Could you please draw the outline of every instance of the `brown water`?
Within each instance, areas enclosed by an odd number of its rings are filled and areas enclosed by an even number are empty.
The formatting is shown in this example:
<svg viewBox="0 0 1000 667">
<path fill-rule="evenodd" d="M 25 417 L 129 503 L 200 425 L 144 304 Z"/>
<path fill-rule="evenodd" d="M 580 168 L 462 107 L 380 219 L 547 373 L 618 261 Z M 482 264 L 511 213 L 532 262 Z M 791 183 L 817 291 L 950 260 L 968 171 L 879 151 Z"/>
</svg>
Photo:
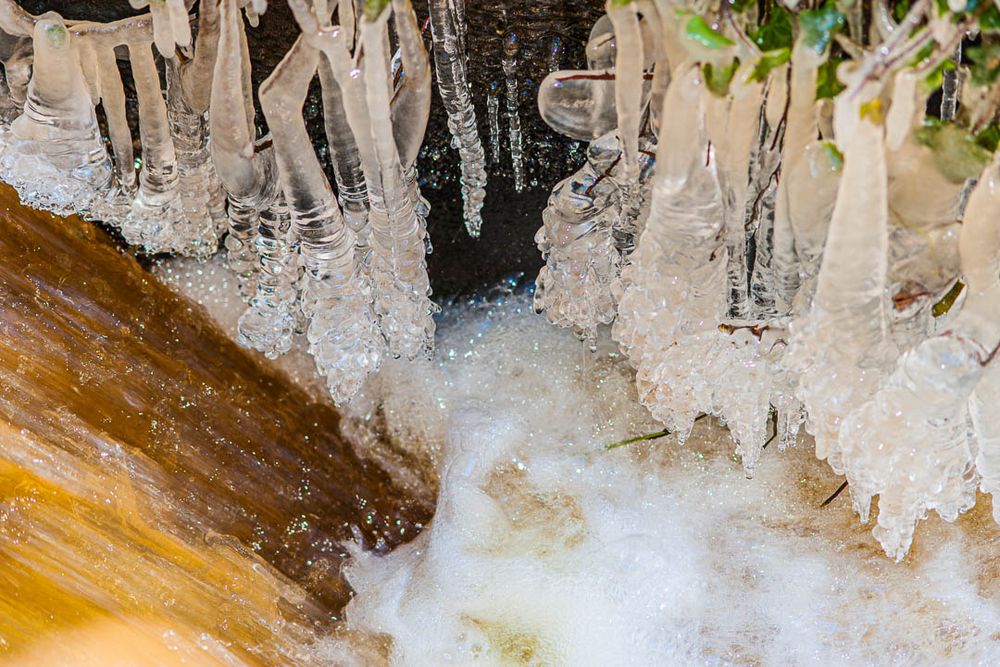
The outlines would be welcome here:
<svg viewBox="0 0 1000 667">
<path fill-rule="evenodd" d="M 217 331 L 202 310 L 176 297 L 93 225 L 20 208 L 9 188 L 0 191 L 0 664 L 174 664 L 283 664 L 308 661 L 307 645 L 328 626 L 351 594 L 338 573 L 344 556 L 339 545 L 358 527 L 367 545 L 383 551 L 413 537 L 432 509 L 407 497 L 378 466 L 359 458 L 340 436 L 338 414 L 274 371 L 263 366 Z"/>
</svg>

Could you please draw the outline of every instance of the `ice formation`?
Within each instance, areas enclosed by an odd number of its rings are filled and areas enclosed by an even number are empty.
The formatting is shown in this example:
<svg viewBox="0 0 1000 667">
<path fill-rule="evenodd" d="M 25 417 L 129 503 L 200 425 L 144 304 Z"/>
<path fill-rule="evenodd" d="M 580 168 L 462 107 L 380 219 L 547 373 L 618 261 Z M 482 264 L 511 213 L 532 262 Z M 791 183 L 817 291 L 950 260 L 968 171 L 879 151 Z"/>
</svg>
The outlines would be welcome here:
<svg viewBox="0 0 1000 667">
<path fill-rule="evenodd" d="M 461 181 L 465 224 L 470 235 L 478 237 L 482 224 L 481 210 L 486 193 L 485 151 L 478 133 L 477 120 L 466 75 L 467 58 L 466 41 L 465 7 L 464 0 L 429 0 L 429 8 L 435 67 L 441 96 L 448 114 L 448 123 L 455 147 L 459 151 L 462 173 Z"/>
<path fill-rule="evenodd" d="M 991 406 L 998 396 L 995 240 L 998 46 L 1000 12 L 993 4 L 876 3 L 867 23 L 858 5 L 612 0 L 591 31 L 581 69 L 551 71 L 538 88 L 539 113 L 555 130 L 587 144 L 584 164 L 553 189 L 536 240 L 546 262 L 538 276 L 534 307 L 594 346 L 606 325 L 635 369 L 639 400 L 683 442 L 700 415 L 713 415 L 728 424 L 747 475 L 753 475 L 769 437 L 790 445 L 802 426 L 816 438 L 816 454 L 847 478 L 860 515 L 880 496 L 877 535 L 890 556 L 905 556 L 916 524 L 931 508 L 949 520 L 970 507 L 975 489 L 1000 490 L 1000 457 Z M 240 342 L 272 358 L 288 352 L 301 334 L 335 401 L 346 404 L 388 357 L 421 358 L 432 348 L 435 327 L 426 266 L 428 208 L 415 167 L 431 109 L 432 66 L 461 164 L 464 223 L 477 236 L 485 190 L 485 153 L 466 75 L 468 49 L 464 0 L 429 0 L 430 49 L 409 0 L 288 0 L 302 35 L 256 93 L 270 132 L 258 137 L 245 22 L 254 26 L 268 4 L 261 0 L 201 0 L 194 20 L 185 0 L 133 0 L 150 13 L 109 24 L 28 15 L 12 0 L 1 0 L 0 176 L 33 206 L 103 221 L 144 252 L 208 258 L 221 243 L 247 303 L 239 323 Z M 493 161 L 499 159 L 501 105 L 507 116 L 515 190 L 526 186 L 517 67 L 528 46 L 508 30 L 500 65 L 506 78 L 486 98 Z M 332 178 L 326 178 L 302 114 L 308 87 L 319 77 Z M 138 138 L 126 112 L 126 87 L 137 94 Z M 560 45 L 552 43 L 551 70 L 557 67 Z"/>
<path fill-rule="evenodd" d="M 599 326 L 611 323 L 614 337 L 635 368 L 640 401 L 683 443 L 699 415 L 715 415 L 728 426 L 749 477 L 773 429 L 782 448 L 793 442 L 802 423 L 815 438 L 817 455 L 848 479 L 856 511 L 866 522 L 872 497 L 879 496 L 876 536 L 889 556 L 901 560 L 909 549 L 915 525 L 932 509 L 949 521 L 974 504 L 976 489 L 998 491 L 991 445 L 997 435 L 988 402 L 997 398 L 994 358 L 1000 336 L 1000 307 L 991 297 L 1000 272 L 996 217 L 996 74 L 993 45 L 972 48 L 964 62 L 960 44 L 969 31 L 992 35 L 995 10 L 935 9 L 928 3 L 914 3 L 891 17 L 885 5 L 868 33 L 853 9 L 791 7 L 723 4 L 717 13 L 698 14 L 705 7 L 652 1 L 608 2 L 607 15 L 595 24 L 586 52 L 589 70 L 554 71 L 540 86 L 541 116 L 557 131 L 592 144 L 584 168 L 554 188 L 536 240 L 546 262 L 538 277 L 535 307 L 591 342 Z M 930 110 L 928 99 L 942 87 L 941 107 Z"/>
<path fill-rule="evenodd" d="M 0 178 L 15 186 L 24 202 L 62 214 L 77 213 L 120 229 L 125 240 L 147 253 L 178 253 L 204 259 L 214 253 L 223 237 L 228 265 L 238 277 L 247 308 L 240 321 L 240 342 L 273 358 L 290 350 L 295 334 L 302 332 L 336 402 L 350 401 L 387 353 L 411 359 L 431 349 L 434 327 L 426 267 L 428 203 L 421 195 L 415 166 L 430 110 L 431 66 L 410 0 L 380 3 L 290 2 L 304 34 L 261 87 L 258 98 L 272 132 L 258 137 L 244 14 L 252 26 L 267 7 L 261 0 L 204 0 L 194 22 L 184 0 L 133 0 L 134 8 L 149 7 L 149 14 L 112 23 L 67 22 L 53 13 L 34 18 L 10 0 L 0 2 L 0 26 L 5 36 Z M 458 125 L 465 164 L 470 232 L 478 230 L 485 174 L 465 77 L 464 10 L 459 2 L 435 6 L 435 51 L 445 100 L 463 119 Z M 325 122 L 336 189 L 327 181 L 306 130 L 301 106 L 317 72 L 322 86 Z M 138 104 L 139 155 L 135 154 L 118 56 L 126 54 Z M 105 137 L 98 122 L 98 108 L 107 122 Z"/>
</svg>

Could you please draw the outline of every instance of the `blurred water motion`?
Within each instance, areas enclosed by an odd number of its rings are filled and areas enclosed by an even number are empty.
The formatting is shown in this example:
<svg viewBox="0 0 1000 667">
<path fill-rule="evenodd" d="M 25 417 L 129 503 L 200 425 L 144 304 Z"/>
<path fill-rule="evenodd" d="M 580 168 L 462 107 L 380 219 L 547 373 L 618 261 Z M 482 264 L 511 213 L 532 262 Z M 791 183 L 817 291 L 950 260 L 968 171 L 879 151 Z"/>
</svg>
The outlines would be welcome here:
<svg viewBox="0 0 1000 667">
<path fill-rule="evenodd" d="M 407 497 L 377 465 L 358 457 L 339 435 L 339 416 L 278 373 L 262 365 L 214 329 L 204 312 L 173 295 L 92 225 L 20 208 L 11 189 L 0 191 L 0 659 L 15 664 L 294 664 L 310 662 L 309 644 L 330 624 L 351 594 L 339 574 L 344 542 L 356 531 L 370 549 L 386 550 L 414 536 L 432 509 Z"/>
</svg>

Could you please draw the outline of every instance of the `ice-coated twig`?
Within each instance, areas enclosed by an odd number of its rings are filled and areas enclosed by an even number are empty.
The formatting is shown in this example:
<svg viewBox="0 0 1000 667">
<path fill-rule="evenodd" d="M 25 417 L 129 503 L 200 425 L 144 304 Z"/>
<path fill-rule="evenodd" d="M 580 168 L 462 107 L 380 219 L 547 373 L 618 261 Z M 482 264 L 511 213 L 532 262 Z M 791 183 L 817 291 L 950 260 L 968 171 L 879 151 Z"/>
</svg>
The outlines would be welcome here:
<svg viewBox="0 0 1000 667">
<path fill-rule="evenodd" d="M 187 8 L 184 0 L 130 0 L 131 6 L 137 10 L 148 6 L 152 17 L 153 29 L 153 39 L 158 51 L 166 58 L 173 57 L 176 46 L 188 46 L 191 42 L 191 33 Z"/>
<path fill-rule="evenodd" d="M 369 60 L 364 69 L 365 92 L 370 120 L 371 137 L 379 169 L 377 189 L 382 193 L 381 201 L 372 196 L 372 246 L 374 254 L 372 272 L 375 290 L 375 306 L 382 329 L 388 339 L 390 352 L 408 359 L 428 351 L 433 341 L 434 324 L 431 315 L 435 309 L 429 298 L 430 288 L 427 274 L 422 230 L 405 177 L 391 126 L 388 71 L 388 63 L 385 56 L 387 36 L 386 23 L 390 11 L 387 7 L 376 20 L 365 19 L 361 26 L 361 43 Z M 384 205 L 384 219 L 378 204 Z"/>
<path fill-rule="evenodd" d="M 972 424 L 980 438 L 978 462 L 987 488 L 995 489 L 995 441 L 989 440 L 996 430 L 996 422 L 981 401 L 995 391 L 994 376 L 986 370 L 995 359 L 1000 341 L 1000 235 L 994 218 L 1000 198 L 996 163 L 988 167 L 971 197 L 960 241 L 961 262 L 969 293 L 958 315 L 941 334 L 927 339 L 901 357 L 892 376 L 876 396 L 848 418 L 843 427 L 844 450 L 843 459 L 856 509 L 866 518 L 872 495 L 879 494 L 879 518 L 873 533 L 889 555 L 899 561 L 909 550 L 915 525 L 931 508 L 950 522 L 974 504 L 977 483 L 967 426 L 968 407 L 971 396 Z M 980 393 L 984 373 L 988 380 Z"/>
<path fill-rule="evenodd" d="M 291 218 L 283 197 L 280 193 L 270 208 L 261 212 L 259 216 L 259 227 L 256 239 L 259 268 L 255 294 L 251 300 L 248 308 L 240 318 L 238 328 L 240 344 L 262 352 L 267 358 L 275 358 L 287 352 L 291 347 L 296 325 L 297 294 L 296 289 L 297 267 L 297 257 L 289 242 Z"/>
<path fill-rule="evenodd" d="M 433 44 L 434 61 L 440 95 L 448 115 L 448 124 L 460 156 L 462 173 L 461 186 L 464 205 L 464 218 L 467 230 L 471 236 L 478 237 L 482 224 L 481 210 L 486 194 L 485 152 L 479 136 L 475 110 L 473 106 L 466 74 L 466 55 L 464 37 L 464 0 L 428 0 Z"/>
<path fill-rule="evenodd" d="M 143 150 L 138 192 L 122 227 L 122 232 L 128 242 L 143 247 L 147 252 L 154 253 L 174 251 L 179 248 L 179 233 L 183 228 L 185 219 L 179 186 L 179 178 L 175 148 L 171 137 L 166 105 L 161 90 L 160 83 L 150 43 L 143 42 L 129 45 L 129 56 L 138 99 L 140 135 Z"/>
<path fill-rule="evenodd" d="M 183 254 L 204 258 L 211 256 L 217 250 L 219 239 L 227 224 L 225 205 L 226 196 L 210 155 L 209 146 L 209 125 L 207 114 L 196 112 L 189 106 L 182 87 L 181 78 L 176 59 L 172 58 L 165 61 L 167 80 L 167 104 L 168 120 L 177 158 L 180 194 L 184 213 L 183 227 L 180 231 L 177 250 Z"/>
<path fill-rule="evenodd" d="M 787 366 L 801 375 L 797 395 L 808 412 L 807 428 L 815 436 L 817 458 L 828 460 L 836 472 L 843 474 L 843 443 L 840 437 L 840 424 L 855 409 L 870 399 L 897 353 L 888 336 L 885 290 L 887 270 L 888 220 L 887 174 L 883 127 L 869 118 L 859 118 L 859 103 L 845 97 L 838 100 L 835 118 L 838 140 L 844 148 L 844 168 L 835 204 L 811 310 L 792 324 L 792 340 L 786 359 Z M 869 87 L 868 100 L 877 92 Z"/>
<path fill-rule="evenodd" d="M 35 207 L 49 210 L 62 215 L 76 213 L 93 216 L 102 196 L 112 185 L 112 167 L 100 135 L 90 93 L 84 78 L 74 40 L 62 19 L 56 13 L 48 13 L 39 18 L 32 27 L 34 51 L 33 70 L 22 115 L 13 121 L 7 141 L 0 156 L 0 178 L 17 189 L 23 201 Z"/>
<path fill-rule="evenodd" d="M 228 195 L 228 232 L 225 242 L 228 266 L 239 276 L 241 293 L 248 299 L 255 291 L 254 281 L 258 263 L 254 243 L 261 211 L 270 208 L 279 189 L 273 175 L 269 152 L 261 155 L 254 150 L 255 128 L 246 114 L 244 91 L 249 68 L 242 22 L 235 0 L 222 0 L 220 8 L 220 26 L 214 82 L 210 96 L 211 150 L 216 170 Z"/>
<path fill-rule="evenodd" d="M 345 113 L 358 146 L 370 201 L 371 263 L 376 313 L 393 355 L 411 358 L 428 350 L 433 339 L 434 324 L 431 315 L 436 308 L 429 298 L 429 283 L 426 271 L 422 223 L 415 209 L 413 197 L 403 172 L 391 123 L 389 68 L 386 29 L 389 7 L 375 20 L 365 20 L 361 27 L 363 58 L 361 72 L 347 50 L 345 32 L 338 26 L 321 28 L 314 14 L 302 0 L 290 0 L 289 4 L 307 39 L 323 51 L 341 88 Z"/>
<path fill-rule="evenodd" d="M 307 333 L 310 351 L 336 402 L 346 403 L 359 391 L 366 377 L 380 366 L 385 344 L 371 309 L 372 298 L 368 281 L 357 260 L 355 235 L 345 224 L 333 193 L 313 150 L 302 115 L 302 108 L 319 60 L 319 52 L 301 37 L 260 88 L 259 97 L 272 132 L 274 149 L 282 188 L 300 246 L 305 268 L 303 301 L 308 305 L 309 323 Z"/>
</svg>

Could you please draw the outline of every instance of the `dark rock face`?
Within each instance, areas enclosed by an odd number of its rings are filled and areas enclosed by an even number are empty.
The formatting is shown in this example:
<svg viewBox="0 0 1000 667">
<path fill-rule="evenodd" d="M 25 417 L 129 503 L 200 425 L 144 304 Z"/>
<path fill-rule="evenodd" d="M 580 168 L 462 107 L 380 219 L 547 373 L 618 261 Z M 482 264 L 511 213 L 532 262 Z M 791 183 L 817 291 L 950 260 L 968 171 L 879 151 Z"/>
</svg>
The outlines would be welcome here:
<svg viewBox="0 0 1000 667">
<path fill-rule="evenodd" d="M 506 0 L 497 3 L 467 0 L 470 59 L 468 70 L 482 140 L 486 150 L 489 181 L 481 238 L 472 240 L 465 231 L 462 219 L 457 150 L 452 149 L 444 111 L 435 95 L 427 137 L 418 163 L 424 196 L 431 202 L 432 212 L 428 222 L 434 251 L 428 258 L 432 288 L 438 297 L 470 292 L 495 283 L 511 273 L 524 272 L 532 277 L 542 263 L 532 237 L 541 223 L 541 213 L 553 185 L 579 167 L 584 158 L 584 146 L 550 131 L 538 115 L 536 99 L 538 85 L 551 69 L 583 67 L 583 48 L 592 25 L 604 10 L 601 0 Z M 256 84 L 260 84 L 285 53 L 299 33 L 283 0 L 273 0 L 259 27 L 248 31 Z M 70 19 L 112 20 L 137 13 L 125 0 L 21 0 L 21 4 L 30 12 L 56 11 Z M 502 65 L 506 45 L 516 61 L 517 101 L 523 139 L 526 188 L 521 193 L 515 192 L 510 147 L 505 77 Z M 305 115 L 321 158 L 325 158 L 321 104 L 316 90 L 306 103 Z M 488 106 L 488 96 L 495 95 L 499 103 L 499 160 L 493 158 Z M 418 0 L 414 5 L 421 22 L 426 18 L 427 6 Z"/>
</svg>

